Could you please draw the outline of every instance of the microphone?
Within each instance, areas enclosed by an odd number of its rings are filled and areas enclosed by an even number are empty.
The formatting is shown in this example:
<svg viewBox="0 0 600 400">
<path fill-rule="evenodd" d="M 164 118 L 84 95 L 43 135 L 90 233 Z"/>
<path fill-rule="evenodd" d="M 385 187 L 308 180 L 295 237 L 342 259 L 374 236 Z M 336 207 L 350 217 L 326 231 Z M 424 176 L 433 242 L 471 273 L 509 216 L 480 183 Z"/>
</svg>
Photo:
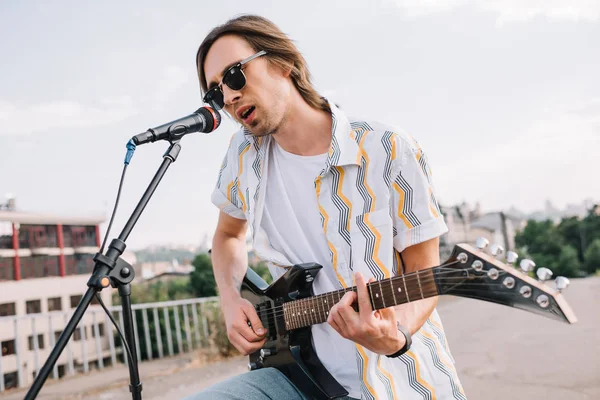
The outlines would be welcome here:
<svg viewBox="0 0 600 400">
<path fill-rule="evenodd" d="M 158 140 L 176 140 L 180 139 L 185 135 L 196 132 L 209 133 L 213 131 L 220 125 L 221 119 L 220 113 L 207 106 L 200 108 L 190 115 L 181 118 L 148 130 L 132 137 L 131 141 L 136 145 L 139 145 L 154 142 Z"/>
</svg>

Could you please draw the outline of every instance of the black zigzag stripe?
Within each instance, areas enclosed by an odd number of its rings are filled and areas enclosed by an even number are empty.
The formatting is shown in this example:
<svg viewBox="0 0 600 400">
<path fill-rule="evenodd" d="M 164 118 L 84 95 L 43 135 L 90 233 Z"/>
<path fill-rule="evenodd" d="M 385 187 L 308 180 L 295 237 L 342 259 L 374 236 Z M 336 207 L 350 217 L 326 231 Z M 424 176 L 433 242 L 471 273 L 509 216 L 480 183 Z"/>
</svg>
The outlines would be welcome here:
<svg viewBox="0 0 600 400">
<path fill-rule="evenodd" d="M 228 162 L 228 155 L 225 155 L 222 165 L 219 171 L 217 182 L 217 187 L 221 188 L 221 181 L 223 172 L 227 166 Z"/>
<path fill-rule="evenodd" d="M 429 338 L 425 336 L 422 336 L 423 341 L 429 349 L 433 359 L 435 366 L 443 373 L 448 377 L 451 385 L 454 398 L 458 400 L 467 400 L 465 396 L 461 393 L 454 379 L 452 372 L 448 370 L 447 366 L 441 362 L 434 342 Z"/>
<path fill-rule="evenodd" d="M 373 232 L 369 228 L 364 221 L 364 216 L 362 215 L 357 217 L 357 224 L 359 228 L 366 240 L 365 250 L 364 255 L 364 260 L 370 270 L 374 276 L 376 280 L 381 280 L 385 278 L 384 274 L 378 266 L 373 260 L 374 256 L 374 250 L 376 238 Z"/>
<path fill-rule="evenodd" d="M 446 346 L 447 342 L 446 342 L 444 333 L 435 325 L 428 319 L 426 322 L 431 328 L 441 344 L 444 348 L 447 353 L 450 354 L 448 347 Z"/>
<path fill-rule="evenodd" d="M 237 195 L 239 183 L 237 176 L 234 181 L 234 185 L 232 185 L 230 193 L 231 200 L 232 204 L 233 204 L 239 208 L 240 206 L 238 203 L 238 197 Z"/>
<path fill-rule="evenodd" d="M 379 368 L 378 369 L 377 367 L 376 372 L 377 377 L 381 380 L 384 385 L 386 389 L 388 399 L 393 399 L 395 398 L 394 391 L 392 388 L 390 380 L 381 372 Z M 381 355 L 377 355 L 378 359 L 382 356 Z M 378 362 L 379 364 L 379 359 Z"/>
<path fill-rule="evenodd" d="M 417 380 L 416 375 L 416 365 L 413 359 L 406 355 L 404 355 L 398 358 L 406 365 L 408 373 L 409 383 L 410 387 L 423 396 L 423 400 L 432 400 L 432 395 L 431 391 L 424 386 Z"/>
<path fill-rule="evenodd" d="M 374 400 L 375 400 L 374 396 L 370 393 L 366 386 L 365 382 L 361 379 L 361 390 L 365 399 Z M 361 354 L 359 352 L 358 354 L 359 358 L 358 367 L 359 376 L 364 376 L 364 360 Z"/>
<path fill-rule="evenodd" d="M 351 244 L 350 239 L 350 233 L 347 227 L 347 222 L 350 217 L 350 210 L 349 208 L 337 193 L 337 189 L 341 185 L 340 180 L 340 172 L 336 168 L 332 168 L 331 172 L 333 176 L 332 185 L 332 199 L 334 203 L 340 214 L 338 221 L 338 230 L 340 234 L 344 239 L 349 246 Z"/>
<path fill-rule="evenodd" d="M 355 121 L 350 123 L 351 127 L 351 129 L 359 131 L 372 131 L 373 129 L 367 122 L 363 121 Z"/>
<path fill-rule="evenodd" d="M 371 209 L 373 199 L 366 189 L 365 182 L 366 162 L 364 158 L 361 158 L 361 165 L 359 168 L 357 175 L 357 183 L 356 181 L 357 188 L 363 199 L 364 200 L 363 213 L 369 212 Z"/>
<path fill-rule="evenodd" d="M 238 155 L 242 154 L 242 153 L 246 147 L 250 146 L 250 143 L 246 137 L 245 140 L 239 145 L 238 150 Z"/>
<path fill-rule="evenodd" d="M 386 157 L 384 173 L 384 179 L 386 183 L 388 190 L 390 190 L 391 184 L 392 160 L 393 157 L 391 140 L 394 132 L 386 131 L 382 137 L 381 142 L 386 152 Z"/>
<path fill-rule="evenodd" d="M 431 184 L 431 178 L 429 172 L 426 156 L 422 153 L 419 163 L 424 174 L 427 179 L 428 183 Z"/>
<path fill-rule="evenodd" d="M 404 178 L 401 172 L 397 177 L 395 181 L 402 189 L 405 193 L 405 200 L 403 209 L 403 213 L 413 226 L 417 226 L 420 225 L 420 222 L 416 215 L 412 212 L 413 191 L 409 184 Z"/>
</svg>

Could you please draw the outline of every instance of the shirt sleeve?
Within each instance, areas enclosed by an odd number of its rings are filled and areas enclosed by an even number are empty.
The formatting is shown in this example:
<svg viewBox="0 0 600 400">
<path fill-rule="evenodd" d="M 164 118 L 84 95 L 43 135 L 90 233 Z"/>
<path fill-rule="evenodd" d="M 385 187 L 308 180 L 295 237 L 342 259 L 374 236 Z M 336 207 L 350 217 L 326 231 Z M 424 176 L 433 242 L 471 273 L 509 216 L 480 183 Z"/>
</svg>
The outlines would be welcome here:
<svg viewBox="0 0 600 400">
<path fill-rule="evenodd" d="M 242 203 L 238 195 L 239 187 L 240 183 L 237 175 L 239 158 L 234 155 L 234 149 L 235 137 L 234 135 L 220 168 L 215 187 L 211 196 L 212 203 L 225 213 L 235 218 L 242 219 L 247 219 L 242 207 Z"/>
<path fill-rule="evenodd" d="M 440 236 L 448 231 L 444 219 L 437 202 L 430 168 L 425 153 L 418 143 L 409 135 L 399 136 L 395 146 L 398 146 L 396 167 L 392 172 L 392 206 L 394 218 L 394 246 L 397 251 L 401 252 L 408 247 Z"/>
</svg>

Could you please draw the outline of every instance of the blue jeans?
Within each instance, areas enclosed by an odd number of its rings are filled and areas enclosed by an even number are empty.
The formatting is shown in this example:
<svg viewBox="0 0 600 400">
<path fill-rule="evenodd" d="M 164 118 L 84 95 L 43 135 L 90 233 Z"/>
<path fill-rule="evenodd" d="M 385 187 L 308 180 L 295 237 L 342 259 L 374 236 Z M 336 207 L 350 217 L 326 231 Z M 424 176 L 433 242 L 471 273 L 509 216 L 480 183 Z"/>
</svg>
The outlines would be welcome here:
<svg viewBox="0 0 600 400">
<path fill-rule="evenodd" d="M 275 368 L 262 368 L 233 377 L 218 383 L 196 394 L 186 398 L 183 400 L 295 400 L 311 400 L 298 390 L 286 376 Z M 343 397 L 338 400 L 357 400 L 350 397 Z"/>
</svg>

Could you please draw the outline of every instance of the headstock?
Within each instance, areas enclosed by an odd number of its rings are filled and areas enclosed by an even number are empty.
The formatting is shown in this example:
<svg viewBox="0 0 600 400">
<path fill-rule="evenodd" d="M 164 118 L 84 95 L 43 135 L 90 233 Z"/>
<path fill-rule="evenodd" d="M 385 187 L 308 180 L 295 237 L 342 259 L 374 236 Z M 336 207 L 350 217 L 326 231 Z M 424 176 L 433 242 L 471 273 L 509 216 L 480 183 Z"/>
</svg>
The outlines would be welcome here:
<svg viewBox="0 0 600 400">
<path fill-rule="evenodd" d="M 556 290 L 545 283 L 552 277 L 552 272 L 547 268 L 538 268 L 536 272 L 538 280 L 532 278 L 527 274 L 534 270 L 536 266 L 532 260 L 524 259 L 519 262 L 520 272 L 512 266 L 518 259 L 518 255 L 511 251 L 507 252 L 505 260 L 501 261 L 504 250 L 500 245 L 493 245 L 489 247 L 489 254 L 483 250 L 490 244 L 483 238 L 479 238 L 476 243 L 476 247 L 466 244 L 460 244 L 456 245 L 450 258 L 443 265 L 435 268 L 435 278 L 439 293 L 488 301 L 521 309 L 561 321 L 575 323 L 577 319 L 561 293 L 568 285 L 569 281 L 566 277 L 556 277 Z"/>
</svg>

